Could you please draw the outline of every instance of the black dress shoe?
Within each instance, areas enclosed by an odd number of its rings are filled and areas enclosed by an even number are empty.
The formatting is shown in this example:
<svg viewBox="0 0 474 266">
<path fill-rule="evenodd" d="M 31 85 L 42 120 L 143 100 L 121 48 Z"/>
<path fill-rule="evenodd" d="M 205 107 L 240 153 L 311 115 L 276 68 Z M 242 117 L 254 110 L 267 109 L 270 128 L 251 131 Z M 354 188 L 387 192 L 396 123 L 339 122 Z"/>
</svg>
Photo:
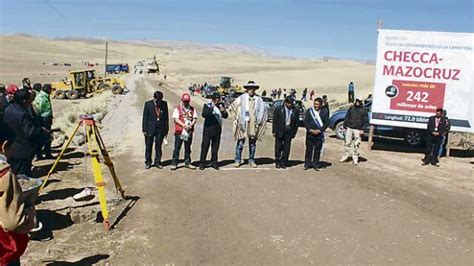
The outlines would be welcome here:
<svg viewBox="0 0 474 266">
<path fill-rule="evenodd" d="M 276 163 L 275 165 L 276 169 L 280 169 L 281 165 L 280 167 L 280 164 Z"/>
<path fill-rule="evenodd" d="M 163 169 L 163 167 L 161 163 L 155 163 L 154 166 L 159 169 Z"/>
<path fill-rule="evenodd" d="M 320 171 L 320 169 L 321 169 L 319 165 L 315 165 L 314 167 L 313 165 L 313 169 L 316 171 Z"/>
<path fill-rule="evenodd" d="M 282 164 L 280 166 L 281 169 L 286 169 L 286 165 Z"/>
<path fill-rule="evenodd" d="M 203 165 L 199 165 L 199 170 L 204 170 L 205 168 L 205 166 Z"/>
<path fill-rule="evenodd" d="M 437 163 L 431 163 L 432 166 L 439 167 L 439 164 Z"/>
<path fill-rule="evenodd" d="M 220 170 L 219 166 L 217 164 L 213 164 L 212 167 L 212 168 L 216 170 Z"/>
<path fill-rule="evenodd" d="M 429 164 L 428 162 L 424 161 L 422 162 L 422 166 L 425 166 Z"/>
</svg>

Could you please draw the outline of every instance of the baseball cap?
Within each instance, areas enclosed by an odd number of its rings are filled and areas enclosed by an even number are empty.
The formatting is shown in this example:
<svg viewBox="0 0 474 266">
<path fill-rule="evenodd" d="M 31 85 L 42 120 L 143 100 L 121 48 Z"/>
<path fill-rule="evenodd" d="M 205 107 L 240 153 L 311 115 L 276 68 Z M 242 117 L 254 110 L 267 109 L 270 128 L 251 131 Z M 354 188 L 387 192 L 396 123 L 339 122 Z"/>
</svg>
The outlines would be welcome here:
<svg viewBox="0 0 474 266">
<path fill-rule="evenodd" d="M 181 101 L 186 102 L 190 102 L 191 100 L 191 98 L 189 94 L 188 93 L 184 93 L 181 98 Z"/>
<path fill-rule="evenodd" d="M 15 84 L 10 84 L 8 85 L 6 90 L 7 94 L 13 94 L 11 95 L 15 94 L 15 93 L 18 89 L 18 88 Z"/>
</svg>

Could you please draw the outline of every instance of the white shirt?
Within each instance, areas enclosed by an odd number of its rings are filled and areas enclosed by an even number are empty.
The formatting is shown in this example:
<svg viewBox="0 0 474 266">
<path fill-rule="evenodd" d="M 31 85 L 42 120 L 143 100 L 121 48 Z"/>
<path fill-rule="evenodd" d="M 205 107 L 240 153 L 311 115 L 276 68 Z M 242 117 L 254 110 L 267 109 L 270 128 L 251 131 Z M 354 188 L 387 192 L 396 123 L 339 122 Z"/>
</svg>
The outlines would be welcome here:
<svg viewBox="0 0 474 266">
<path fill-rule="evenodd" d="M 178 107 L 175 107 L 173 112 L 172 117 L 174 119 L 179 119 L 179 112 Z M 193 118 L 196 119 L 198 118 L 198 115 L 196 110 L 194 107 Z"/>
</svg>

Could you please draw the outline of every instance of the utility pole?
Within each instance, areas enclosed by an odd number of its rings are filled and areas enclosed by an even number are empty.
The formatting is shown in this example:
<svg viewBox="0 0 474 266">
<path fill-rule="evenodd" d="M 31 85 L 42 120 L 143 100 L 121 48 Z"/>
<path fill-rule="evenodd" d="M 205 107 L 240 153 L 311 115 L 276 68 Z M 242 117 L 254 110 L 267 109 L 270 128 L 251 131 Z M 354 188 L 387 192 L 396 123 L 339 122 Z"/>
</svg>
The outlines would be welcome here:
<svg viewBox="0 0 474 266">
<path fill-rule="evenodd" d="M 108 51 L 108 41 L 106 41 L 105 44 L 105 57 L 104 72 L 104 77 L 106 77 L 107 73 L 107 67 Z"/>
<path fill-rule="evenodd" d="M 378 30 L 383 28 L 383 20 L 382 19 L 378 19 L 377 24 L 377 28 Z"/>
<path fill-rule="evenodd" d="M 370 124 L 369 130 L 368 143 L 368 149 L 371 150 L 372 150 L 373 144 L 373 140 L 374 132 L 375 128 L 374 125 Z M 382 29 L 383 27 L 383 23 L 382 19 L 379 18 L 377 22 L 377 33 L 378 35 L 378 31 Z"/>
</svg>

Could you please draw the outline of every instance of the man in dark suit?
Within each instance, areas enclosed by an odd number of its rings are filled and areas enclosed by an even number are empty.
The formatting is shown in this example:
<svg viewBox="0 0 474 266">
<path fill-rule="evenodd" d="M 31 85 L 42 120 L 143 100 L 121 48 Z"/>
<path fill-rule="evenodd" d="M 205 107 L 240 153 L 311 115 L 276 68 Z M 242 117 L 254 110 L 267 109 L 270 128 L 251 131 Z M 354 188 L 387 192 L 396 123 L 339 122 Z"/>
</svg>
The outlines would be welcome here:
<svg viewBox="0 0 474 266">
<path fill-rule="evenodd" d="M 305 170 L 312 168 L 318 172 L 320 168 L 320 156 L 323 145 L 324 139 L 324 130 L 328 127 L 329 123 L 329 116 L 326 110 L 322 108 L 323 104 L 323 100 L 320 98 L 316 98 L 314 101 L 314 106 L 308 109 L 305 113 L 305 118 L 304 122 L 307 130 L 306 137 L 306 147 L 304 169 Z"/>
<path fill-rule="evenodd" d="M 30 107 L 33 100 L 29 91 L 25 89 L 20 89 L 15 94 L 13 100 L 13 104 L 8 107 L 5 111 L 4 118 L 5 123 L 14 134 L 13 149 L 9 161 L 12 171 L 15 175 L 22 174 L 27 176 L 31 176 L 32 161 L 38 145 L 39 145 L 46 139 L 48 132 L 44 127 L 35 126 L 34 119 L 28 110 Z"/>
<path fill-rule="evenodd" d="M 212 96 L 211 102 L 204 105 L 202 115 L 205 119 L 204 123 L 200 159 L 200 164 L 199 169 L 204 171 L 205 167 L 206 159 L 209 148 L 212 142 L 211 155 L 211 165 L 214 169 L 219 170 L 218 163 L 218 152 L 220 144 L 221 135 L 222 131 L 222 125 L 223 119 L 227 119 L 228 114 L 223 103 L 221 101 L 221 97 L 219 93 L 215 92 Z"/>
<path fill-rule="evenodd" d="M 299 109 L 294 107 L 294 99 L 291 97 L 287 97 L 284 101 L 283 105 L 275 108 L 273 115 L 272 133 L 275 138 L 275 160 L 276 168 L 280 168 L 285 169 L 288 163 L 289 156 L 291 148 L 291 141 L 296 135 L 298 129 L 299 119 Z"/>
<path fill-rule="evenodd" d="M 162 144 L 164 139 L 167 135 L 169 130 L 169 122 L 167 102 L 163 100 L 163 93 L 159 91 L 155 91 L 153 95 L 153 99 L 145 102 L 143 111 L 142 130 L 145 137 L 145 168 L 147 169 L 151 168 L 152 160 L 151 161 L 153 144 L 155 142 L 155 153 L 154 166 L 160 169 L 164 168 L 161 163 L 162 153 Z"/>
<path fill-rule="evenodd" d="M 446 120 L 443 116 L 443 109 L 437 109 L 435 116 L 431 116 L 428 121 L 427 128 L 427 147 L 424 159 L 422 165 L 426 165 L 431 164 L 434 166 L 438 166 L 438 154 L 442 139 L 447 130 L 447 125 Z"/>
</svg>

